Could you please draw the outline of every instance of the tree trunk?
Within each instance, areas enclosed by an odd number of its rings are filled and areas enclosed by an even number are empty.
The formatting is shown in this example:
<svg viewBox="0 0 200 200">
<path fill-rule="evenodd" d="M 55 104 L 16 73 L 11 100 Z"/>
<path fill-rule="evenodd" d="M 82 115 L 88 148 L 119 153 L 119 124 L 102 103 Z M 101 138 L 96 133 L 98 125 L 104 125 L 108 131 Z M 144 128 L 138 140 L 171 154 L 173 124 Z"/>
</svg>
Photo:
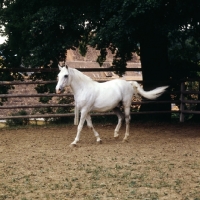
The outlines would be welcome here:
<svg viewBox="0 0 200 200">
<path fill-rule="evenodd" d="M 151 90 L 164 84 L 159 81 L 169 81 L 169 74 L 168 53 L 167 38 L 155 31 L 152 31 L 150 35 L 150 33 L 141 36 L 140 45 L 140 50 L 141 64 L 143 72 L 143 79 L 144 83 L 143 84 L 144 90 Z M 157 103 L 159 104 L 145 104 L 141 106 L 140 111 L 170 111 L 171 109 L 171 103 L 161 104 Z M 171 119 L 171 114 L 154 114 L 150 115 L 145 116 L 150 119 L 154 119 L 169 120 Z M 158 100 L 170 100 L 170 95 L 168 94 L 163 94 L 162 96 L 157 99 Z"/>
</svg>

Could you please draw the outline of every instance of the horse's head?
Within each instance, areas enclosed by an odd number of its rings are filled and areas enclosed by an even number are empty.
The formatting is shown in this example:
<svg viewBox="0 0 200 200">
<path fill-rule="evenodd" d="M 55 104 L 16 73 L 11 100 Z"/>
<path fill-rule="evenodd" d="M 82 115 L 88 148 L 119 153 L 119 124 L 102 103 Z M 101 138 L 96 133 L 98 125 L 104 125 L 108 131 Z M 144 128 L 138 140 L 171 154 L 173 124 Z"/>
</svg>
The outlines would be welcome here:
<svg viewBox="0 0 200 200">
<path fill-rule="evenodd" d="M 61 93 L 64 89 L 64 87 L 69 85 L 69 71 L 67 66 L 60 67 L 62 66 L 58 65 L 59 69 L 60 69 L 60 73 L 58 75 L 58 81 L 56 87 L 56 92 L 57 94 Z"/>
</svg>

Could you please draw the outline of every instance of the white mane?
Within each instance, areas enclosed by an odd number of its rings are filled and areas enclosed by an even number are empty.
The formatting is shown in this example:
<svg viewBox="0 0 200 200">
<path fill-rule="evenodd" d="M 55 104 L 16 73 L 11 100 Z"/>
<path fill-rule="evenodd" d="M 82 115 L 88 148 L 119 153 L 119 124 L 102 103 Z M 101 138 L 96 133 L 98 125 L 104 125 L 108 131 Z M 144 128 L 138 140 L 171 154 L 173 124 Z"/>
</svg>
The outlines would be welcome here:
<svg viewBox="0 0 200 200">
<path fill-rule="evenodd" d="M 69 74 L 71 76 L 73 76 L 73 78 L 86 82 L 85 81 L 93 82 L 93 80 L 89 77 L 77 70 L 73 68 L 68 68 Z"/>
</svg>

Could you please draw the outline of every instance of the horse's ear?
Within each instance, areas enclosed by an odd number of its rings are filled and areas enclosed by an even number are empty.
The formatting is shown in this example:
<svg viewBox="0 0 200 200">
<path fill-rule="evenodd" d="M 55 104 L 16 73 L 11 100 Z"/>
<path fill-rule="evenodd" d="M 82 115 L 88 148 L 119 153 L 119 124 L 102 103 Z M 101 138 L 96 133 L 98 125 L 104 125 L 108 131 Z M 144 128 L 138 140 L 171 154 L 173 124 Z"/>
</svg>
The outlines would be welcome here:
<svg viewBox="0 0 200 200">
<path fill-rule="evenodd" d="M 69 66 L 65 65 L 66 69 L 68 69 L 68 67 Z"/>
<path fill-rule="evenodd" d="M 59 70 L 63 69 L 62 68 L 58 63 Z"/>
</svg>

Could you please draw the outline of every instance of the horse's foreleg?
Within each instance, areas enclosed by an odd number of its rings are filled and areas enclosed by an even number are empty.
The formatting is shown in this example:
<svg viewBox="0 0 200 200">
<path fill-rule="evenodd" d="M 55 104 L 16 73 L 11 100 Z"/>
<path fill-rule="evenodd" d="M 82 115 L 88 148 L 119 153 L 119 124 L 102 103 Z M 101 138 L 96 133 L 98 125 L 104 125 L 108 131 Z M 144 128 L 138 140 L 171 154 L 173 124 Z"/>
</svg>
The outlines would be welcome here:
<svg viewBox="0 0 200 200">
<path fill-rule="evenodd" d="M 118 133 L 121 127 L 123 119 L 124 119 L 124 116 L 119 107 L 117 107 L 113 109 L 114 113 L 117 115 L 118 119 L 118 123 L 115 129 L 114 133 L 114 137 L 117 138 L 118 138 L 119 134 Z"/>
<path fill-rule="evenodd" d="M 101 141 L 100 137 L 98 133 L 94 128 L 92 123 L 91 116 L 88 114 L 86 118 L 87 124 L 88 127 L 91 128 L 94 134 L 97 139 L 97 142 L 100 143 L 101 143 L 102 139 Z"/>
<path fill-rule="evenodd" d="M 123 141 L 127 141 L 129 134 L 129 130 L 130 116 L 130 107 L 125 107 L 124 109 L 125 115 L 126 129 L 125 136 L 123 140 Z"/>
<path fill-rule="evenodd" d="M 87 112 L 83 111 L 81 111 L 81 115 L 79 123 L 77 129 L 77 134 L 75 139 L 71 144 L 71 146 L 75 146 L 80 139 L 81 130 L 82 130 L 84 124 L 87 114 Z"/>
</svg>

